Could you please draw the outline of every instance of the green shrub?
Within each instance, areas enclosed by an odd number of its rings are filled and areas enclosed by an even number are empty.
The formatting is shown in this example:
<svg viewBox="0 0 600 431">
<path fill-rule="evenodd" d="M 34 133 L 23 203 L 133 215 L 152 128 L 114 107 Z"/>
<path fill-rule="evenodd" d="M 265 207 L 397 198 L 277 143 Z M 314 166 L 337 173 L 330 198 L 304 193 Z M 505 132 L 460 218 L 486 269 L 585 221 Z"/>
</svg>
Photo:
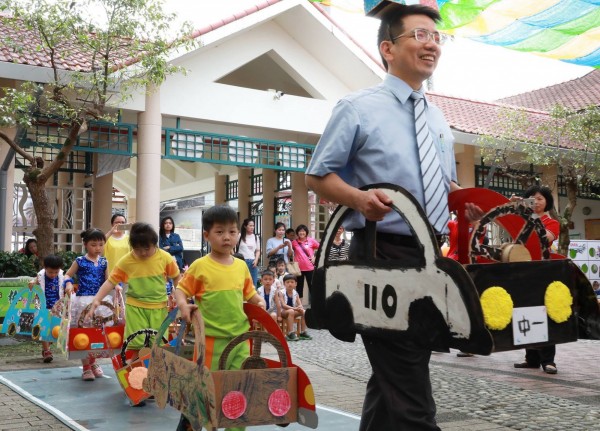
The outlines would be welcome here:
<svg viewBox="0 0 600 431">
<path fill-rule="evenodd" d="M 55 254 L 61 256 L 63 259 L 64 263 L 63 270 L 66 272 L 71 266 L 73 262 L 78 257 L 82 255 L 83 254 L 72 251 L 66 251 L 60 250 L 55 253 Z"/>
<path fill-rule="evenodd" d="M 42 263 L 38 262 L 38 259 L 34 256 L 28 257 L 20 252 L 10 252 L 0 251 L 0 277 L 7 278 L 23 276 L 29 276 L 34 277 L 41 268 Z M 73 262 L 80 254 L 72 251 L 61 251 L 56 252 L 56 254 L 62 257 L 64 262 L 63 270 L 66 272 L 71 266 Z"/>
<path fill-rule="evenodd" d="M 34 277 L 39 270 L 37 257 L 33 256 L 28 257 L 24 254 L 17 252 L 10 252 L 0 251 L 0 277 L 6 278 L 24 276 Z"/>
</svg>

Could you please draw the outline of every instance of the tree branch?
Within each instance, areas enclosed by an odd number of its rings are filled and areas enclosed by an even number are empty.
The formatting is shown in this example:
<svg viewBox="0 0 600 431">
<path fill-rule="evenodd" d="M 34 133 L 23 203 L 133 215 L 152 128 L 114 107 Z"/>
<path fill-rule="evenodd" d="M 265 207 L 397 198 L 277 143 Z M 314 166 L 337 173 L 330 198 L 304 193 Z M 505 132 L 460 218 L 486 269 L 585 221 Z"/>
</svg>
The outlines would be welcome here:
<svg viewBox="0 0 600 431">
<path fill-rule="evenodd" d="M 4 140 L 9 146 L 15 150 L 15 152 L 24 158 L 28 161 L 29 161 L 32 166 L 35 164 L 35 160 L 33 156 L 25 151 L 25 150 L 16 144 L 13 139 L 9 138 L 5 133 L 0 130 L 0 138 Z"/>
<path fill-rule="evenodd" d="M 82 120 L 78 119 L 72 121 L 70 127 L 69 134 L 64 144 L 59 153 L 50 164 L 43 169 L 41 175 L 47 177 L 49 177 L 59 170 L 59 169 L 64 163 L 67 159 L 68 156 L 77 142 L 77 138 L 82 127 Z"/>
</svg>

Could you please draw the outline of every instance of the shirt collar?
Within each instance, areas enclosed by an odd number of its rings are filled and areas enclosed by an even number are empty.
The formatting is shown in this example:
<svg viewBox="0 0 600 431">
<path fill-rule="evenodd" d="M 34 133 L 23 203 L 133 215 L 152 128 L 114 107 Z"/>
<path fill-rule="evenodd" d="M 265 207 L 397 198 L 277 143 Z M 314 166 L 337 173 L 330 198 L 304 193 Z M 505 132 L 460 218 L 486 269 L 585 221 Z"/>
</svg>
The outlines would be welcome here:
<svg viewBox="0 0 600 431">
<path fill-rule="evenodd" d="M 408 100 L 410 96 L 414 90 L 403 80 L 391 74 L 387 74 L 384 79 L 383 83 L 386 88 L 390 90 L 395 97 L 404 105 Z M 425 102 L 427 105 L 427 100 L 425 96 L 423 86 L 417 91 L 424 95 Z"/>
</svg>

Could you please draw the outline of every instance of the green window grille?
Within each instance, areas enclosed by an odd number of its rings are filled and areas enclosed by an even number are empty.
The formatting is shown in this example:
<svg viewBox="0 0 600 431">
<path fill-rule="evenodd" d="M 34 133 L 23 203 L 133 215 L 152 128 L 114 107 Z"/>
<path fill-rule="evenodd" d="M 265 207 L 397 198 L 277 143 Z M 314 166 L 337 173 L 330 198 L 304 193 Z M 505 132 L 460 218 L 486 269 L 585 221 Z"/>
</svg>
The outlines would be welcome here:
<svg viewBox="0 0 600 431">
<path fill-rule="evenodd" d="M 508 175 L 500 169 L 499 169 L 494 172 L 487 188 L 509 197 L 514 194 L 519 195 L 524 191 L 523 183 L 518 178 L 519 176 L 523 176 L 531 178 L 539 177 L 540 173 L 535 173 L 532 165 L 529 171 L 512 170 Z M 483 165 L 475 165 L 475 187 L 485 187 L 490 173 L 491 167 Z"/>
<path fill-rule="evenodd" d="M 238 191 L 238 184 L 239 184 L 238 180 L 229 180 L 229 176 L 227 176 L 226 185 L 226 201 L 228 201 L 237 200 L 239 192 Z"/>
<path fill-rule="evenodd" d="M 254 174 L 254 170 L 252 170 L 252 172 L 250 176 L 251 184 L 251 195 L 249 196 L 262 196 L 263 192 L 263 178 L 262 174 Z"/>
<path fill-rule="evenodd" d="M 578 190 L 577 196 L 578 198 L 594 200 L 600 200 L 600 184 L 597 183 L 593 184 L 579 185 Z M 567 196 L 566 184 L 563 175 L 558 176 L 558 195 L 563 197 Z"/>
<path fill-rule="evenodd" d="M 277 179 L 276 192 L 291 190 L 291 176 L 290 172 L 286 171 L 277 171 Z"/>
<path fill-rule="evenodd" d="M 291 171 L 304 172 L 308 164 L 314 145 L 252 138 L 241 136 L 217 134 L 174 128 L 164 128 L 165 144 L 165 151 L 164 158 L 171 159 L 233 165 L 242 167 L 265 168 L 283 171 Z"/>
</svg>

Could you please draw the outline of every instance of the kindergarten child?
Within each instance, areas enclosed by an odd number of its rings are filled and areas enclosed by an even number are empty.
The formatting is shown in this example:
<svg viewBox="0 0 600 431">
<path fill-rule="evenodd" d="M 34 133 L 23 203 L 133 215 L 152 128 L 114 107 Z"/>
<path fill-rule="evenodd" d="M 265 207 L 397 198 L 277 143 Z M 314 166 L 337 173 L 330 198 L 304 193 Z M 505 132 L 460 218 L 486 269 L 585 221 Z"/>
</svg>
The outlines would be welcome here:
<svg viewBox="0 0 600 431">
<path fill-rule="evenodd" d="M 276 265 L 276 270 L 275 275 L 276 279 L 280 282 L 280 289 L 284 291 L 283 278 L 284 276 L 288 274 L 285 260 L 281 258 L 277 260 Z"/>
<path fill-rule="evenodd" d="M 276 322 L 280 322 L 282 320 L 281 315 L 281 308 L 280 301 L 281 297 L 279 289 L 276 287 L 275 282 L 276 281 L 274 273 L 270 270 L 265 270 L 261 275 L 261 282 L 262 286 L 258 288 L 258 295 L 263 298 L 266 304 L 266 310 Z"/>
<path fill-rule="evenodd" d="M 304 313 L 305 311 L 302 305 L 301 300 L 295 288 L 297 284 L 296 277 L 291 274 L 287 274 L 283 279 L 285 287 L 285 291 L 281 302 L 282 308 L 281 312 L 282 318 L 287 320 L 288 333 L 286 337 L 287 341 L 297 341 L 299 339 L 309 340 L 313 338 L 306 332 L 306 323 L 304 317 Z M 294 321 L 298 316 L 302 316 L 301 331 L 299 338 L 294 331 Z"/>
<path fill-rule="evenodd" d="M 43 262 L 44 268 L 37 273 L 37 277 L 29 282 L 30 290 L 34 284 L 38 284 L 44 292 L 46 300 L 46 309 L 52 309 L 56 302 L 62 299 L 64 295 L 64 274 L 62 268 L 64 264 L 62 257 L 55 255 L 49 255 L 44 258 Z M 44 363 L 49 363 L 54 359 L 50 349 L 51 342 L 46 341 L 42 341 L 42 357 Z"/>
<path fill-rule="evenodd" d="M 100 229 L 90 228 L 81 233 L 81 235 L 86 253 L 84 256 L 77 257 L 67 272 L 65 278 L 65 290 L 64 294 L 70 296 L 73 292 L 73 277 L 78 276 L 78 288 L 75 296 L 72 300 L 71 311 L 72 309 L 72 322 L 77 322 L 83 309 L 89 304 L 97 293 L 108 275 L 108 266 L 107 259 L 102 256 L 106 240 L 103 232 Z M 95 357 L 91 354 L 86 358 L 81 360 L 83 368 L 82 379 L 85 381 L 93 381 L 97 377 L 103 377 L 103 370 L 95 361 Z"/>
<path fill-rule="evenodd" d="M 277 272 L 276 265 L 275 263 L 269 263 L 268 267 L 267 268 L 268 271 L 272 272 L 274 280 L 273 279 L 273 284 L 274 288 L 278 291 L 283 289 L 283 283 L 277 278 L 276 273 Z M 262 280 L 261 283 L 262 285 Z"/>
<path fill-rule="evenodd" d="M 124 340 L 133 333 L 146 328 L 158 330 L 168 313 L 167 306 L 166 276 L 172 279 L 174 288 L 179 283 L 180 273 L 177 264 L 170 254 L 158 248 L 158 235 L 150 224 L 139 222 L 132 225 L 129 238 L 132 251 L 121 258 L 94 298 L 87 318 L 91 318 L 96 307 L 100 305 L 102 298 L 109 293 L 120 283 L 128 283 L 125 304 L 125 327 Z M 134 358 L 143 346 L 144 341 L 143 337 L 136 337 L 128 345 L 128 351 L 133 351 Z"/>
<path fill-rule="evenodd" d="M 236 244 L 238 236 L 238 224 L 236 211 L 227 206 L 214 206 L 203 213 L 202 222 L 204 239 L 209 242 L 212 250 L 209 254 L 193 262 L 184 275 L 175 292 L 175 298 L 183 319 L 190 322 L 192 310 L 199 309 L 204 320 L 205 328 L 205 364 L 210 369 L 216 370 L 223 350 L 233 338 L 249 330 L 248 320 L 243 310 L 243 301 L 266 308 L 265 302 L 255 289 L 248 267 L 244 261 L 235 258 L 230 254 Z M 241 343 L 233 349 L 228 358 L 226 369 L 240 369 L 243 362 L 250 354 L 248 343 Z M 182 431 L 191 429 L 189 422 L 182 414 L 177 430 Z M 189 304 L 186 298 L 195 297 L 195 304 Z"/>
</svg>

